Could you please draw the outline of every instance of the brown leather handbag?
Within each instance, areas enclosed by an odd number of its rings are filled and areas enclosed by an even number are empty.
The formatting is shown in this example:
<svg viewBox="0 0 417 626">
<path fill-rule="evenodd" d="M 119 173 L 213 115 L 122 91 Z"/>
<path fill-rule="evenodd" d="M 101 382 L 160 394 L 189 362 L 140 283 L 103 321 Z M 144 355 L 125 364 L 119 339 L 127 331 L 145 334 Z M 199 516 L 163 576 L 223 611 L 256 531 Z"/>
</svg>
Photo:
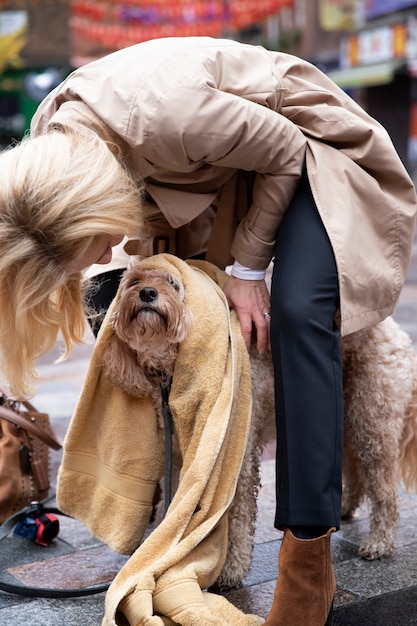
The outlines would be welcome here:
<svg viewBox="0 0 417 626">
<path fill-rule="evenodd" d="M 17 402 L 10 399 L 4 390 L 0 388 L 0 541 L 15 541 L 15 529 L 22 520 L 33 519 L 42 520 L 47 513 L 56 516 L 67 515 L 55 507 L 45 505 L 50 491 L 49 475 L 49 457 L 50 447 L 58 451 L 62 446 L 52 428 L 47 414 L 38 412 L 28 401 Z M 62 598 L 86 596 L 103 592 L 108 589 L 110 581 L 86 587 L 70 588 L 31 587 L 16 581 L 7 569 L 7 563 L 1 563 L 0 568 L 0 591 L 31 597 Z M 17 541 L 23 537 L 33 538 L 19 531 Z M 27 542 L 27 552 L 30 553 L 32 542 Z M 59 521 L 53 526 L 59 530 Z"/>
<path fill-rule="evenodd" d="M 17 402 L 8 398 L 6 393 L 0 387 L 0 524 L 32 502 L 44 500 L 48 495 L 50 487 L 49 474 L 50 448 L 58 450 L 62 447 L 51 427 L 48 414 L 38 412 L 28 401 Z"/>
</svg>

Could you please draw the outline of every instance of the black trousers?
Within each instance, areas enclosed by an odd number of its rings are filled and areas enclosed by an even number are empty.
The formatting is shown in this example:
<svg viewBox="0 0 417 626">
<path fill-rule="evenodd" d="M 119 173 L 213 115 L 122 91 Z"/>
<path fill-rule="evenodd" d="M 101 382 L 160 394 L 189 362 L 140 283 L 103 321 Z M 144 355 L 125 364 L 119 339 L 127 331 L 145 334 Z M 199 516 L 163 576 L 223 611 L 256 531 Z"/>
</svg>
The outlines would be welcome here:
<svg viewBox="0 0 417 626">
<path fill-rule="evenodd" d="M 339 306 L 339 291 L 337 269 L 331 245 L 317 209 L 305 174 L 283 219 L 278 233 L 271 288 L 271 347 L 274 365 L 277 430 L 277 477 L 276 482 L 277 504 L 275 526 L 281 529 L 285 526 L 340 526 L 342 457 L 343 451 L 343 402 L 340 337 L 334 318 Z"/>
</svg>

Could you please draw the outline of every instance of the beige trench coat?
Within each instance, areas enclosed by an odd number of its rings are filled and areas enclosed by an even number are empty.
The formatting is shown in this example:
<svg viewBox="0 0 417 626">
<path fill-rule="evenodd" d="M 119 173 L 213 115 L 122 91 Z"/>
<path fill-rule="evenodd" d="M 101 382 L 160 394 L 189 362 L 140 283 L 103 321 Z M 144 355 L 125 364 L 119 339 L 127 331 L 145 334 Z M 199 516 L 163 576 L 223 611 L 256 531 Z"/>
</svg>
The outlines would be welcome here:
<svg viewBox="0 0 417 626">
<path fill-rule="evenodd" d="M 191 222 L 206 210 L 238 171 L 255 172 L 251 206 L 229 206 L 241 218 L 238 227 L 233 217 L 228 219 L 232 242 L 230 252 L 243 265 L 257 269 L 266 269 L 273 255 L 276 232 L 294 191 L 305 160 L 313 195 L 333 247 L 339 273 L 341 300 L 341 331 L 346 334 L 377 322 L 391 313 L 398 298 L 408 267 L 414 230 L 416 207 L 415 189 L 384 129 L 314 66 L 293 56 L 231 41 L 206 38 L 170 38 L 146 42 L 117 52 L 76 70 L 42 102 L 31 124 L 31 135 L 43 134 L 52 122 L 72 123 L 79 117 L 84 124 L 90 124 L 84 110 L 91 111 L 103 121 L 121 148 L 133 176 L 144 181 L 148 191 L 171 226 L 176 229 Z M 79 101 L 89 109 L 76 108 Z"/>
</svg>

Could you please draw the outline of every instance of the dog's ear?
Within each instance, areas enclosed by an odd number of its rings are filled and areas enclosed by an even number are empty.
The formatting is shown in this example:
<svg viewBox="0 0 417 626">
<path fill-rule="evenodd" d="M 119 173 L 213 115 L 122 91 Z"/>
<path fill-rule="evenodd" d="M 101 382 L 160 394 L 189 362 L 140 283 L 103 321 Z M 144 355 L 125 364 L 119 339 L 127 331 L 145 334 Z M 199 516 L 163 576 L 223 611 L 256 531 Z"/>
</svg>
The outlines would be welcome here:
<svg viewBox="0 0 417 626">
<path fill-rule="evenodd" d="M 103 358 L 103 364 L 104 372 L 112 384 L 120 388 L 128 394 L 135 397 L 143 397 L 149 395 L 152 390 L 152 386 L 137 362 L 136 355 L 125 342 L 121 341 L 117 335 L 113 334 L 106 344 L 104 349 Z"/>
<path fill-rule="evenodd" d="M 190 332 L 192 325 L 193 321 L 193 317 L 191 311 L 185 305 L 182 315 L 181 320 L 177 327 L 176 332 L 176 341 L 179 343 L 185 340 Z"/>
<path fill-rule="evenodd" d="M 176 303 L 176 314 L 167 320 L 166 333 L 166 339 L 171 343 L 175 343 L 175 344 L 183 342 L 189 334 L 193 323 L 193 317 L 191 312 L 187 306 L 185 301 Z"/>
</svg>

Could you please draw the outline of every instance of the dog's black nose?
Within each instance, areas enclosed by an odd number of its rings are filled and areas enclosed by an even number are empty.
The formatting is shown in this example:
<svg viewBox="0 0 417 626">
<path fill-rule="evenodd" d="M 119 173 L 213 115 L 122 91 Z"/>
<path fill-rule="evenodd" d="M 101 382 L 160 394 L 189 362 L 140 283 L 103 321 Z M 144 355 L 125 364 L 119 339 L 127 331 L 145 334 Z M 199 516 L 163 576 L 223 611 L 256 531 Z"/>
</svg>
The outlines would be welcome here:
<svg viewBox="0 0 417 626">
<path fill-rule="evenodd" d="M 151 287 L 145 287 L 140 290 L 139 295 L 140 300 L 148 303 L 152 302 L 156 300 L 158 296 L 158 292 L 155 288 Z"/>
</svg>

